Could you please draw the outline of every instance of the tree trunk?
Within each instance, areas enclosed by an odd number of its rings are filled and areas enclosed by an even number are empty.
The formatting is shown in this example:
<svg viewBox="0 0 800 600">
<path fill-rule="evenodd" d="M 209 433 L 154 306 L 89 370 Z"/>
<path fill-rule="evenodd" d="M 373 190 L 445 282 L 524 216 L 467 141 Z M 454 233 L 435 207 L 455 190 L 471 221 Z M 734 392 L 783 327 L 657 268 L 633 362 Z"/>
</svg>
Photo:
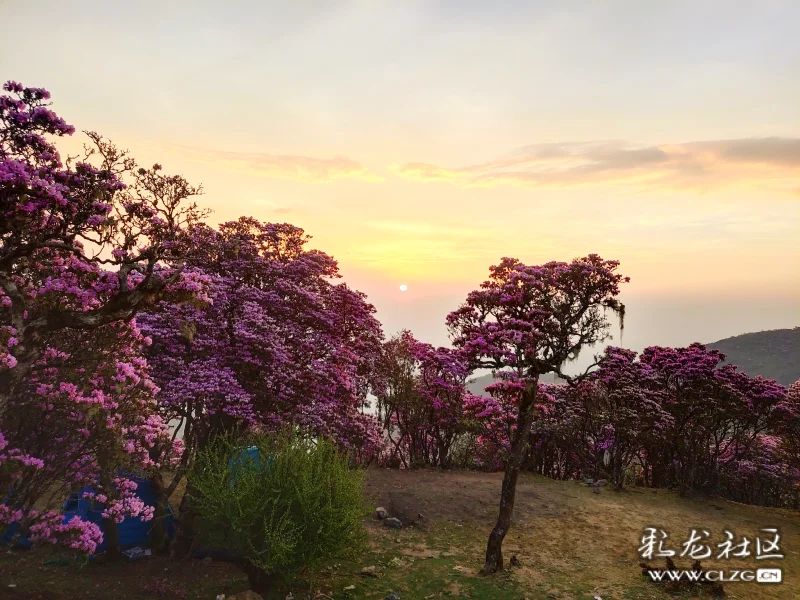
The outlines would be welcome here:
<svg viewBox="0 0 800 600">
<path fill-rule="evenodd" d="M 614 463 L 614 480 L 615 486 L 618 491 L 622 491 L 624 487 L 624 473 L 621 448 L 615 448 Z"/>
<path fill-rule="evenodd" d="M 162 473 L 156 472 L 150 479 L 150 483 L 157 500 L 154 512 L 153 523 L 150 535 L 150 546 L 155 553 L 162 554 L 166 552 L 169 546 L 169 540 L 166 529 L 166 520 L 168 513 L 168 499 L 165 495 L 166 489 Z"/>
<path fill-rule="evenodd" d="M 119 531 L 117 522 L 110 518 L 102 518 L 103 538 L 106 546 L 105 555 L 107 560 L 119 559 L 121 550 L 119 539 Z M 110 495 L 109 491 L 115 489 L 107 470 L 104 469 L 101 478 L 106 494 Z M 107 464 L 104 455 L 101 459 L 101 464 Z M 95 503 L 93 500 L 90 506 L 95 507 Z"/>
<path fill-rule="evenodd" d="M 191 499 L 192 486 L 190 480 L 187 484 L 185 492 L 180 504 L 179 512 L 180 512 L 176 530 L 176 538 L 172 548 L 172 558 L 180 560 L 188 557 L 193 549 L 196 536 L 196 515 L 191 503 Z"/>
<path fill-rule="evenodd" d="M 114 560 L 120 558 L 120 548 L 118 524 L 112 519 L 106 518 L 102 520 L 103 526 L 103 535 L 106 545 L 105 556 L 107 560 Z"/>
<path fill-rule="evenodd" d="M 538 388 L 538 378 L 528 383 L 520 401 L 518 419 L 510 454 L 507 461 L 501 490 L 499 516 L 495 526 L 489 536 L 486 552 L 485 563 L 481 571 L 481 575 L 488 575 L 503 570 L 502 542 L 510 527 L 512 518 L 517 483 L 520 469 L 526 455 L 528 442 L 535 411 L 535 401 Z"/>
</svg>

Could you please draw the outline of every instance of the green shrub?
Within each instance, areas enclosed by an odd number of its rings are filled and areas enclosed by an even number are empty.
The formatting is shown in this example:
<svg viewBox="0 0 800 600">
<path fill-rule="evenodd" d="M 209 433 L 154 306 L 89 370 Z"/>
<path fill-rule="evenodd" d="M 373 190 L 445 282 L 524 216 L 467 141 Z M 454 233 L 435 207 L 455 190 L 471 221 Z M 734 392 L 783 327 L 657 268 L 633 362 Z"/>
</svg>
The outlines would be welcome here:
<svg viewBox="0 0 800 600">
<path fill-rule="evenodd" d="M 280 583 L 286 583 L 301 576 L 310 577 L 329 559 L 353 556 L 365 547 L 365 532 L 361 522 L 367 513 L 362 496 L 363 473 L 348 466 L 348 459 L 328 440 L 315 440 L 285 434 L 278 436 L 263 435 L 245 440 L 219 436 L 200 456 L 190 476 L 192 504 L 201 520 L 200 538 L 203 542 L 228 551 L 239 557 L 238 563 L 248 576 L 252 589 L 260 593 Z M 258 448 L 258 460 L 253 460 L 247 453 L 247 446 Z"/>
</svg>

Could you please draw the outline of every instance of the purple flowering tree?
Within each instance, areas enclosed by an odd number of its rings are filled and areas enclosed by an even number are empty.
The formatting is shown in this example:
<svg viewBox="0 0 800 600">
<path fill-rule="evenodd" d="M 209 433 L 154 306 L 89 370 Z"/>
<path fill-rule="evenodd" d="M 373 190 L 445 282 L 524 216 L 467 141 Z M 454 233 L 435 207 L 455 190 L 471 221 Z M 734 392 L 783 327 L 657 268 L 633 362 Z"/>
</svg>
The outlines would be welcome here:
<svg viewBox="0 0 800 600">
<path fill-rule="evenodd" d="M 503 470 L 510 455 L 519 420 L 519 404 L 526 385 L 518 380 L 512 372 L 500 372 L 499 380 L 484 388 L 488 395 L 467 395 L 464 400 L 464 413 L 467 424 L 467 429 L 476 435 L 475 442 L 476 461 L 488 470 Z M 539 382 L 534 410 L 538 418 L 533 421 L 531 434 L 533 440 L 538 432 L 542 433 L 547 432 L 543 437 L 550 437 L 554 432 L 554 425 L 549 418 L 555 411 L 557 400 L 553 394 L 560 387 Z M 528 461 L 527 468 L 535 468 L 535 461 Z M 553 476 L 552 472 L 546 469 L 544 475 Z M 540 443 L 535 450 L 542 449 Z M 548 457 L 553 465 L 552 457 Z"/>
<path fill-rule="evenodd" d="M 517 421 L 505 467 L 498 520 L 489 537 L 482 573 L 488 574 L 503 569 L 502 542 L 511 524 L 517 479 L 527 453 L 530 433 L 536 410 L 540 376 L 551 371 L 565 377 L 560 367 L 576 356 L 581 349 L 607 338 L 610 324 L 604 313 L 609 310 L 622 317 L 625 308 L 617 299 L 620 283 L 629 280 L 616 273 L 619 262 L 603 260 L 595 254 L 570 262 L 552 262 L 537 266 L 525 265 L 516 259 L 504 258 L 499 265 L 490 268 L 490 277 L 479 289 L 470 293 L 464 305 L 446 317 L 454 345 L 462 352 L 470 367 L 509 371 L 513 380 L 520 386 Z"/>
<path fill-rule="evenodd" d="M 800 379 L 789 386 L 785 399 L 776 407 L 776 414 L 778 421 L 776 430 L 781 439 L 781 453 L 794 480 L 800 483 Z M 800 503 L 800 496 L 795 507 Z"/>
<path fill-rule="evenodd" d="M 149 455 L 159 445 L 163 459 L 168 461 L 170 441 L 165 424 L 154 412 L 153 399 L 156 390 L 140 351 L 146 341 L 131 321 L 138 310 L 156 304 L 164 295 L 187 297 L 199 290 L 198 283 L 182 274 L 180 236 L 182 228 L 202 215 L 185 200 L 198 192 L 181 178 L 161 175 L 159 167 L 136 170 L 134 161 L 95 133 L 88 133 L 90 143 L 83 156 L 63 160 L 47 136 L 71 135 L 75 129 L 48 108 L 49 92 L 8 81 L 0 98 L 0 493 L 0 524 L 18 524 L 36 541 L 63 541 L 84 551 L 92 551 L 101 535 L 95 526 L 74 519 L 66 526 L 51 508 L 64 500 L 52 491 L 70 492 L 92 483 L 106 505 L 106 516 L 112 523 L 127 515 L 150 516 L 132 493 L 131 482 L 116 477 L 117 468 L 146 469 L 159 467 Z"/>
<path fill-rule="evenodd" d="M 405 469 L 420 464 L 446 467 L 451 466 L 453 445 L 466 428 L 463 414 L 468 368 L 459 353 L 447 348 L 435 348 L 414 338 L 410 331 L 405 330 L 384 344 L 378 371 L 381 384 L 377 396 L 377 410 L 388 444 L 384 458 L 386 464 L 401 464 Z"/>
<path fill-rule="evenodd" d="M 769 450 L 764 436 L 775 432 L 786 391 L 784 387 L 771 380 L 748 376 L 733 365 L 722 365 L 725 358 L 719 351 L 706 349 L 702 344 L 696 343 L 684 348 L 649 347 L 642 352 L 639 361 L 649 369 L 654 379 L 647 381 L 664 395 L 663 408 L 672 417 L 659 438 L 645 445 L 647 481 L 654 486 L 674 485 L 684 493 L 693 490 L 714 490 L 727 485 L 730 492 L 736 495 L 738 473 L 743 474 L 750 469 L 751 457 Z M 766 456 L 757 460 L 763 465 L 773 464 L 776 471 L 781 469 Z M 760 471 L 765 475 L 774 470 L 768 467 Z"/>
<path fill-rule="evenodd" d="M 141 327 L 154 341 L 148 353 L 160 389 L 159 401 L 163 418 L 175 422 L 183 436 L 184 446 L 179 468 L 171 481 L 156 482 L 165 501 L 179 483 L 197 455 L 218 434 L 249 428 L 273 430 L 291 426 L 309 434 L 330 437 L 365 461 L 376 452 L 381 442 L 376 420 L 364 410 L 382 340 L 381 327 L 364 295 L 334 281 L 339 275 L 336 261 L 324 253 L 306 248 L 309 238 L 301 229 L 288 224 L 264 223 L 245 217 L 214 229 L 201 224 L 191 228 L 189 239 L 196 251 L 186 259 L 186 271 L 206 279 L 209 290 L 209 302 L 176 302 L 137 318 Z M 187 550 L 195 533 L 190 504 L 191 493 L 186 493 L 182 507 L 181 536 L 174 550 L 179 556 Z"/>
<path fill-rule="evenodd" d="M 664 395 L 662 389 L 657 385 L 654 372 L 647 364 L 636 360 L 636 352 L 616 347 L 607 347 L 596 370 L 576 388 L 566 392 L 582 405 L 582 412 L 589 417 L 584 433 L 593 461 L 593 475 L 598 476 L 601 470 L 606 470 L 617 489 L 622 489 L 627 470 L 637 457 L 645 441 L 658 444 L 663 437 L 663 432 L 671 426 L 673 418 L 664 408 Z"/>
</svg>

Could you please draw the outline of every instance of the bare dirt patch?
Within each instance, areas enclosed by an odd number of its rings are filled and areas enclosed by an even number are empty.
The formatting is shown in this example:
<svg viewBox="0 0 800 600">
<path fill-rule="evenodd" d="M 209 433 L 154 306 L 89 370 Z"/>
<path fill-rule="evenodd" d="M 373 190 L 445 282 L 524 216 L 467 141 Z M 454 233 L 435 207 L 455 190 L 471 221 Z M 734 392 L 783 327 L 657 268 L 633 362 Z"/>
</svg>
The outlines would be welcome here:
<svg viewBox="0 0 800 600">
<path fill-rule="evenodd" d="M 502 474 L 462 471 L 446 471 L 427 469 L 408 471 L 374 468 L 369 470 L 366 491 L 378 506 L 383 506 L 406 525 L 421 527 L 443 520 L 466 525 L 478 524 L 485 526 L 496 518 Z M 547 518 L 560 518 L 564 516 L 563 503 L 572 496 L 565 492 L 549 493 L 544 500 L 535 489 L 535 483 L 521 476 L 517 489 L 514 520 L 518 522 L 532 515 Z"/>
</svg>

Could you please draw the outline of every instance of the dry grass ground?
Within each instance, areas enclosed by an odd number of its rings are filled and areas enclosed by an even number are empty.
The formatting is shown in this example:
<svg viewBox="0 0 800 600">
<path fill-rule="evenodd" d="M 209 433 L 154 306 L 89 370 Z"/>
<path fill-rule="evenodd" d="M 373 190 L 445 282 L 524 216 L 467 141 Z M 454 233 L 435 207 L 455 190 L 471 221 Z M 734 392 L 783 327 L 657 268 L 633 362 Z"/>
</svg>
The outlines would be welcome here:
<svg viewBox="0 0 800 600">
<path fill-rule="evenodd" d="M 763 560 L 747 559 L 702 561 L 705 568 L 750 569 L 773 566 L 783 568 L 783 584 L 732 583 L 724 585 L 728 597 L 744 600 L 782 600 L 800 598 L 800 516 L 797 512 L 749 506 L 718 499 L 690 499 L 662 490 L 635 489 L 619 492 L 604 488 L 599 496 L 586 486 L 523 474 L 520 479 L 515 507 L 515 521 L 504 545 L 506 560 L 516 553 L 522 567 L 512 570 L 512 579 L 530 598 L 591 598 L 596 595 L 604 599 L 667 597 L 659 588 L 642 577 L 637 553 L 644 527 L 661 527 L 672 536 L 672 547 L 680 551 L 680 543 L 688 538 L 689 528 L 704 528 L 712 533 L 712 545 L 722 541 L 724 529 L 753 538 L 763 527 L 777 527 L 781 533 L 782 560 Z M 494 522 L 501 474 L 461 472 L 445 473 L 434 471 L 411 472 L 376 470 L 371 473 L 368 490 L 382 503 L 404 519 L 433 530 L 459 529 L 459 549 L 470 556 L 467 567 L 472 572 L 480 566 L 485 540 Z M 675 558 L 679 568 L 689 568 L 691 560 Z M 426 518 L 417 519 L 418 512 Z"/>
<path fill-rule="evenodd" d="M 692 527 L 709 529 L 718 543 L 724 529 L 753 537 L 761 527 L 776 527 L 782 532 L 783 561 L 707 561 L 705 567 L 748 568 L 779 565 L 783 570 L 783 584 L 726 583 L 727 597 L 740 600 L 791 600 L 800 597 L 800 516 L 797 512 L 751 507 L 721 500 L 685 499 L 668 492 L 637 489 L 619 493 L 606 488 L 598 495 L 576 482 L 559 482 L 525 474 L 520 478 L 513 526 L 504 543 L 506 560 L 515 554 L 522 565 L 494 578 L 478 577 L 485 541 L 495 517 L 501 474 L 425 470 L 410 472 L 372 468 L 366 480 L 370 506 L 383 505 L 408 525 L 399 531 L 383 527 L 373 517 L 364 520 L 370 535 L 370 550 L 358 563 L 336 562 L 309 587 L 337 600 L 381 600 L 391 589 L 399 592 L 403 600 L 445 598 L 556 600 L 590 600 L 597 596 L 605 600 L 653 600 L 694 596 L 690 591 L 670 594 L 641 576 L 637 552 L 644 527 L 663 527 L 678 545 Z M 218 594 L 244 590 L 247 582 L 228 564 L 201 565 L 196 561 L 173 563 L 160 558 L 145 559 L 135 563 L 111 565 L 98 562 L 82 569 L 42 564 L 45 559 L 35 552 L 0 555 L 0 598 L 63 600 L 77 598 L 88 600 L 179 598 L 213 599 Z M 378 577 L 361 577 L 359 573 L 364 566 L 374 566 Z M 688 566 L 688 560 L 677 559 L 678 567 Z M 286 598 L 285 590 L 273 598 Z M 295 599 L 303 590 L 294 590 Z"/>
</svg>

